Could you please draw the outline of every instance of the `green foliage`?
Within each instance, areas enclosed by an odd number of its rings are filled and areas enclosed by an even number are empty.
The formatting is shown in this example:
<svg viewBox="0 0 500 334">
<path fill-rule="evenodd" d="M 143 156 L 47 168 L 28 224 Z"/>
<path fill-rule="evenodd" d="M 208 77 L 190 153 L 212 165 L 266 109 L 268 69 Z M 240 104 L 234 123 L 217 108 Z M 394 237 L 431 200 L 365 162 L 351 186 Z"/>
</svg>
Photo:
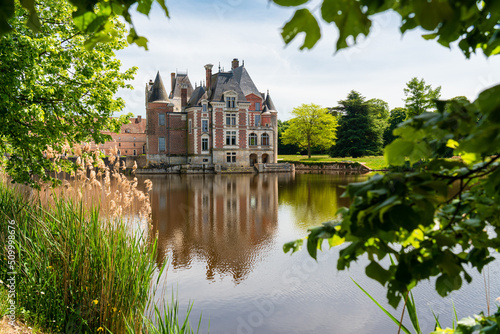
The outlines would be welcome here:
<svg viewBox="0 0 500 334">
<path fill-rule="evenodd" d="M 130 11 L 131 7 L 138 3 L 137 11 L 148 16 L 154 1 L 155 0 L 142 0 L 138 1 L 130 0 L 71 0 L 62 2 L 62 6 L 71 8 L 69 12 L 73 19 L 73 23 L 79 32 L 86 35 L 84 43 L 88 51 L 95 47 L 97 43 L 109 43 L 122 34 L 122 28 L 116 19 L 118 15 L 130 25 L 130 29 L 127 37 L 128 43 L 134 43 L 147 50 L 147 39 L 137 34 L 131 19 Z M 37 33 L 44 29 L 44 25 L 51 21 L 44 20 L 43 11 L 51 10 L 55 11 L 59 10 L 60 3 L 51 3 L 46 9 L 34 0 L 0 0 L 0 36 L 17 29 L 15 25 L 10 20 L 16 16 L 14 7 L 21 5 L 28 11 L 27 20 L 24 24 L 32 30 L 32 32 Z M 169 14 L 164 0 L 156 0 L 168 18 Z"/>
<path fill-rule="evenodd" d="M 170 303 L 166 302 L 163 312 L 155 305 L 154 308 L 154 321 L 147 318 L 144 319 L 147 329 L 147 334 L 192 334 L 200 332 L 201 320 L 201 314 L 200 316 L 196 330 L 196 332 L 189 322 L 189 318 L 193 307 L 193 302 L 188 306 L 185 318 L 183 322 L 180 322 L 180 316 L 179 311 L 180 307 L 178 302 L 172 292 L 172 298 Z M 127 329 L 127 333 L 132 334 L 137 333 L 130 324 Z"/>
<path fill-rule="evenodd" d="M 382 136 L 385 125 L 385 119 L 388 113 L 387 103 L 377 99 L 366 101 L 364 97 L 356 91 L 352 91 L 348 94 L 347 99 L 338 102 L 340 106 L 336 108 L 342 116 L 339 121 L 338 138 L 336 145 L 330 150 L 330 155 L 334 157 L 351 157 L 355 158 L 365 156 L 374 156 L 382 154 L 383 145 Z"/>
<path fill-rule="evenodd" d="M 284 121 L 278 120 L 278 153 L 281 154 L 294 154 L 299 151 L 300 151 L 300 149 L 297 145 L 291 144 L 284 144 L 283 142 L 282 135 L 289 127 L 289 121 Z"/>
<path fill-rule="evenodd" d="M 64 0 L 44 0 L 36 5 L 37 13 L 43 25 L 37 33 L 25 26 L 26 10 L 18 5 L 15 9 L 15 14 L 9 21 L 13 28 L 11 32 L 0 37 L 0 107 L 3 125 L 0 129 L 0 155 L 5 168 L 14 181 L 34 185 L 37 177 L 44 181 L 52 180 L 49 176 L 50 172 L 62 169 L 68 171 L 73 167 L 69 161 L 59 158 L 58 153 L 71 153 L 67 144 L 90 142 L 101 143 L 111 138 L 102 134 L 103 130 L 117 131 L 127 118 L 123 116 L 118 119 L 110 119 L 113 113 L 124 109 L 124 100 L 113 97 L 119 88 L 130 88 L 125 81 L 132 79 L 136 68 L 120 72 L 120 61 L 115 58 L 114 51 L 123 48 L 126 44 L 121 26 L 117 21 L 113 21 L 117 32 L 106 44 L 100 45 L 89 51 L 84 48 L 84 41 L 90 36 L 81 33 L 74 25 L 72 19 L 72 6 Z"/>
<path fill-rule="evenodd" d="M 404 166 L 406 156 L 413 168 L 410 172 L 402 173 L 394 170 L 382 175 L 376 175 L 365 182 L 348 185 L 345 195 L 350 197 L 352 201 L 350 208 L 341 208 L 338 212 L 342 217 L 338 223 L 330 223 L 310 230 L 307 242 L 307 248 L 311 256 L 315 257 L 323 239 L 345 238 L 347 245 L 340 253 L 337 268 L 343 270 L 364 253 L 371 262 L 366 269 L 367 275 L 387 287 L 387 297 L 390 304 L 395 307 L 406 293 L 421 281 L 436 277 L 436 290 L 442 297 L 460 288 L 463 280 L 470 282 L 471 277 L 465 268 L 470 267 L 480 270 L 494 259 L 490 251 L 500 249 L 500 174 L 498 148 L 498 134 L 500 130 L 500 118 L 496 112 L 500 107 L 500 85 L 482 92 L 473 104 L 460 99 L 439 102 L 437 112 L 420 114 L 402 125 L 394 131 L 399 137 L 386 147 L 385 154 L 388 163 L 394 166 Z M 448 160 L 441 158 L 441 149 L 453 146 L 454 153 L 462 155 L 462 160 Z M 385 267 L 378 262 L 391 254 L 395 263 Z"/>
<path fill-rule="evenodd" d="M 333 116 L 329 114 L 327 109 L 314 104 L 304 104 L 293 109 L 292 113 L 295 117 L 288 121 L 289 127 L 283 133 L 281 137 L 283 144 L 295 144 L 302 148 L 307 148 L 309 159 L 311 156 L 312 147 L 323 149 L 327 149 L 335 143 L 336 135 L 337 120 Z"/>
<path fill-rule="evenodd" d="M 448 328 L 444 329 L 438 328 L 430 334 L 449 334 L 453 333 L 460 334 L 471 334 L 475 333 L 484 334 L 496 334 L 500 333 L 500 307 L 498 307 L 497 312 L 490 316 L 486 316 L 482 313 L 473 317 L 468 317 L 460 320 L 457 323 L 456 329 L 452 329 Z"/>
<path fill-rule="evenodd" d="M 456 42 L 466 57 L 480 49 L 488 56 L 500 53 L 500 29 L 498 25 L 500 21 L 500 4 L 495 0 L 475 1 L 465 0 L 443 1 L 427 1 L 359 0 L 355 1 L 343 0 L 321 0 L 321 19 L 327 23 L 334 23 L 339 31 L 339 35 L 336 45 L 337 50 L 348 47 L 350 37 L 356 42 L 359 35 L 369 35 L 372 22 L 371 18 L 376 14 L 391 10 L 401 15 L 401 24 L 400 29 L 402 33 L 409 30 L 419 27 L 427 31 L 423 36 L 426 39 L 434 39 L 443 46 L 450 47 L 450 43 Z M 304 32 L 306 42 L 301 48 L 307 47 L 311 48 L 321 35 L 317 20 L 307 8 L 307 4 L 316 8 L 317 4 L 306 1 L 288 0 L 272 0 L 277 4 L 283 6 L 294 6 L 298 7 L 296 14 L 283 28 L 283 40 L 288 44 L 295 38 L 298 32 Z M 301 19 L 297 19 L 298 12 Z"/>
<path fill-rule="evenodd" d="M 407 119 L 421 114 L 425 112 L 430 112 L 435 111 L 436 107 L 435 102 L 439 99 L 440 95 L 441 88 L 440 86 L 434 89 L 432 89 L 431 85 L 426 85 L 424 79 L 419 79 L 414 76 L 407 84 L 407 86 L 404 90 L 404 95 L 407 97 L 404 99 L 407 112 Z"/>
<path fill-rule="evenodd" d="M 391 143 L 393 140 L 397 138 L 393 133 L 393 132 L 397 127 L 400 124 L 406 120 L 407 116 L 407 109 L 403 108 L 394 108 L 390 113 L 387 126 L 384 130 L 383 138 L 384 142 L 384 147 Z"/>
</svg>

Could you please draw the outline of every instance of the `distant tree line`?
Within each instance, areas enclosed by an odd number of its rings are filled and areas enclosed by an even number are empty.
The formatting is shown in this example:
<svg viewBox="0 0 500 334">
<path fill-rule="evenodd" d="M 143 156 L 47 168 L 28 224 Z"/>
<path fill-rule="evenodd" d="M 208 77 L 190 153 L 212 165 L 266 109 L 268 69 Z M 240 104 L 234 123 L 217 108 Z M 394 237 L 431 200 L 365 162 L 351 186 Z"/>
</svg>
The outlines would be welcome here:
<svg viewBox="0 0 500 334">
<path fill-rule="evenodd" d="M 333 157 L 355 157 L 381 155 L 385 146 L 389 144 L 396 138 L 393 133 L 394 129 L 408 118 L 416 116 L 426 112 L 434 112 L 436 108 L 436 102 L 440 97 L 441 87 L 433 88 L 425 83 L 424 79 L 412 78 L 406 85 L 404 92 L 405 107 L 398 107 L 390 110 L 387 102 L 376 98 L 368 100 L 357 91 L 351 91 L 344 100 L 338 101 L 338 107 L 326 108 L 326 112 L 336 118 L 335 131 L 330 128 L 328 133 L 321 138 L 332 137 L 334 144 L 327 147 L 323 145 L 309 145 L 309 153 L 318 154 L 328 154 Z M 308 148 L 304 143 L 304 130 L 296 130 L 304 122 L 295 117 L 287 121 L 278 120 L 278 154 L 308 154 Z M 297 109 L 303 109 L 307 104 L 294 109 L 293 115 L 297 116 Z M 451 150 L 443 153 L 444 157 L 451 154 Z M 458 97 L 454 99 L 466 99 L 463 97 Z"/>
</svg>

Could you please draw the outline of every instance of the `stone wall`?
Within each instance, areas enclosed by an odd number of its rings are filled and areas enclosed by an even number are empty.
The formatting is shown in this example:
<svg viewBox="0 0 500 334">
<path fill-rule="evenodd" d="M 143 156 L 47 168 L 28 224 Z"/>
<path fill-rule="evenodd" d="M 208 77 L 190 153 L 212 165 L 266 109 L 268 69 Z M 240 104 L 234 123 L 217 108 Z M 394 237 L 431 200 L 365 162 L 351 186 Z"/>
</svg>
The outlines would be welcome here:
<svg viewBox="0 0 500 334">
<path fill-rule="evenodd" d="M 358 163 L 347 163 L 349 162 L 344 163 L 338 162 L 340 163 L 327 163 L 307 164 L 295 163 L 291 162 L 295 165 L 295 170 L 302 170 L 325 171 L 355 171 L 359 172 L 364 173 L 371 171 L 371 169 L 362 164 Z"/>
</svg>

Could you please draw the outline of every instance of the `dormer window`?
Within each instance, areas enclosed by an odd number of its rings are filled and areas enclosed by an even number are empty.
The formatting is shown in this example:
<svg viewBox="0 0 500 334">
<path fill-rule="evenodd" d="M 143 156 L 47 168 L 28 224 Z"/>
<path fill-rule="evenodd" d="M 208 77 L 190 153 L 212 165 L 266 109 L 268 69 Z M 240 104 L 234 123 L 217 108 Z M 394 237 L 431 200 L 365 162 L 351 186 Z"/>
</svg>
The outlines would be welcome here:
<svg viewBox="0 0 500 334">
<path fill-rule="evenodd" d="M 225 106 L 228 109 L 233 109 L 237 108 L 237 99 L 238 93 L 232 90 L 228 91 L 227 90 L 224 94 Z"/>
<path fill-rule="evenodd" d="M 261 103 L 257 102 L 255 104 L 255 111 L 260 111 L 260 104 Z"/>
<path fill-rule="evenodd" d="M 202 112 L 207 112 L 207 108 L 208 110 L 207 105 L 206 103 L 205 103 L 203 104 L 202 105 Z"/>
<path fill-rule="evenodd" d="M 229 108 L 235 108 L 235 97 L 227 97 L 226 100 L 226 107 Z"/>
</svg>

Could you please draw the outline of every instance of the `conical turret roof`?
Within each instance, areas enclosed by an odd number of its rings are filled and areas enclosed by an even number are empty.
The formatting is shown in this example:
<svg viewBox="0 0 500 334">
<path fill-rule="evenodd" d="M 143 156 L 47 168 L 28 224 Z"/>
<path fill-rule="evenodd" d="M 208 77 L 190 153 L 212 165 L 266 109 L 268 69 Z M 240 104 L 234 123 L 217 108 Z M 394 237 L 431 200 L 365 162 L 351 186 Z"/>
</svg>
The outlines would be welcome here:
<svg viewBox="0 0 500 334">
<path fill-rule="evenodd" d="M 168 95 L 166 91 L 162 80 L 159 71 L 158 71 L 153 85 L 151 89 L 151 93 L 149 97 L 149 101 L 147 102 L 169 102 Z"/>
<path fill-rule="evenodd" d="M 267 91 L 267 97 L 266 95 L 265 105 L 267 106 L 268 110 L 272 110 L 276 111 L 276 109 L 272 100 L 270 96 L 269 91 Z"/>
</svg>

